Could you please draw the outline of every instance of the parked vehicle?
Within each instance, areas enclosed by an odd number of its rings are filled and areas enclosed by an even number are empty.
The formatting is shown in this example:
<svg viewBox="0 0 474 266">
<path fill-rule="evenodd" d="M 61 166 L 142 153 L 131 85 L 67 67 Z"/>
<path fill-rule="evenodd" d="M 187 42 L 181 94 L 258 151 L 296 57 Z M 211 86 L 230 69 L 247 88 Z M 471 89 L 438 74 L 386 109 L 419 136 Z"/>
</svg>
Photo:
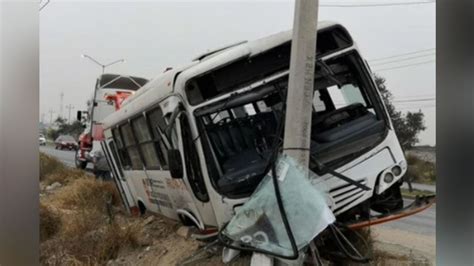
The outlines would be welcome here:
<svg viewBox="0 0 474 266">
<path fill-rule="evenodd" d="M 54 143 L 55 143 L 55 149 L 63 150 L 64 149 L 73 150 L 77 150 L 78 149 L 78 145 L 77 141 L 71 136 L 69 135 L 62 135 L 57 138 L 56 139 Z"/>
<path fill-rule="evenodd" d="M 290 60 L 291 30 L 250 42 L 242 42 L 203 54 L 187 65 L 167 71 L 149 82 L 136 93 L 125 100 L 121 108 L 103 120 L 104 138 L 102 145 L 125 204 L 133 213 L 148 211 L 193 224 L 201 230 L 219 229 L 232 218 L 238 208 L 244 204 L 263 178 L 272 147 L 283 137 L 276 132 L 283 120 Z M 400 186 L 407 164 L 390 119 L 369 68 L 347 30 L 338 23 L 319 22 L 311 135 L 311 163 L 307 167 L 316 174 L 318 184 L 325 189 L 328 205 L 340 222 L 367 216 L 371 208 L 382 213 L 395 212 L 403 207 Z"/>
<path fill-rule="evenodd" d="M 46 144 L 46 139 L 44 135 L 43 134 L 39 134 L 39 145 L 41 146 L 45 146 Z"/>
<path fill-rule="evenodd" d="M 99 142 L 103 140 L 103 130 L 101 121 L 108 115 L 119 109 L 122 101 L 145 84 L 148 80 L 143 78 L 119 75 L 117 74 L 102 74 L 97 80 L 93 96 L 90 101 L 87 111 L 78 111 L 77 115 L 77 119 L 83 122 L 85 128 L 83 132 L 79 137 L 79 148 L 76 153 L 75 160 L 76 167 L 85 169 L 88 163 L 92 163 L 94 173 L 100 176 L 109 176 L 110 172 Z"/>
</svg>

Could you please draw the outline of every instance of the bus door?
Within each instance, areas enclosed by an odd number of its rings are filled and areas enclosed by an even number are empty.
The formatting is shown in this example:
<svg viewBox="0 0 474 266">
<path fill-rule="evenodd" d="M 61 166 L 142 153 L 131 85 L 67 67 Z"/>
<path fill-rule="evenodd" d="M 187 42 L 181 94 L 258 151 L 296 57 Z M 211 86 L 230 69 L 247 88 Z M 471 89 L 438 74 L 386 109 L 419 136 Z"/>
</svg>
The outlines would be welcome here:
<svg viewBox="0 0 474 266">
<path fill-rule="evenodd" d="M 178 208 L 178 214 L 182 217 L 188 218 L 198 225 L 199 229 L 204 229 L 204 225 L 215 225 L 216 221 L 204 180 L 199 158 L 192 135 L 187 114 L 183 111 L 175 110 L 170 119 L 169 134 L 168 134 L 171 139 L 171 146 L 168 150 L 168 158 L 170 165 L 170 173 L 172 178 L 170 182 L 181 189 L 180 195 L 176 194 L 177 197 L 183 197 L 181 200 L 188 202 L 188 210 L 193 212 L 191 215 L 185 213 L 187 208 Z M 177 171 L 173 170 L 180 169 Z"/>
<path fill-rule="evenodd" d="M 108 159 L 107 161 L 110 169 L 111 169 L 111 173 L 118 190 L 122 197 L 121 197 L 124 205 L 128 212 L 134 214 L 138 210 L 132 195 L 132 192 L 129 187 L 123 174 L 122 169 L 119 164 L 118 155 L 114 140 L 112 138 L 108 138 L 105 142 L 101 142 L 101 146 L 103 151 L 104 151 L 105 155 Z"/>
</svg>

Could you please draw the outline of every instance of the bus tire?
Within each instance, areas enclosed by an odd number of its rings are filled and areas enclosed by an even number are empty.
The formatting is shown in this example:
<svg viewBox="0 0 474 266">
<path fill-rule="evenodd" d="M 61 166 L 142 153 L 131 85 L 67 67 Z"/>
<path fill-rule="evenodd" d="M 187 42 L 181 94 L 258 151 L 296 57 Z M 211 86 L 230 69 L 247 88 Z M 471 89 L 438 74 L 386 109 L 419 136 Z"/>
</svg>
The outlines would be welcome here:
<svg viewBox="0 0 474 266">
<path fill-rule="evenodd" d="M 371 200 L 371 204 L 370 208 L 375 211 L 384 214 L 388 214 L 388 213 L 397 211 L 403 208 L 404 204 L 403 203 L 403 199 L 400 188 L 400 184 L 395 184 L 379 195 L 375 195 Z"/>
</svg>

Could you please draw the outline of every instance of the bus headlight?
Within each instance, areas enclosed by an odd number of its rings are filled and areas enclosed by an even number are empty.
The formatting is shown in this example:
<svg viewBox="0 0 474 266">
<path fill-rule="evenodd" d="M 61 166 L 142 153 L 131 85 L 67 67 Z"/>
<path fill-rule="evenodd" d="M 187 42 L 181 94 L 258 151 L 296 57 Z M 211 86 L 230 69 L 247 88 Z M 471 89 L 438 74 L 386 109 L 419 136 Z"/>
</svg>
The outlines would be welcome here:
<svg viewBox="0 0 474 266">
<path fill-rule="evenodd" d="M 399 176 L 402 172 L 402 170 L 400 166 L 397 165 L 395 166 L 391 169 L 392 173 L 396 176 Z"/>
<path fill-rule="evenodd" d="M 394 175 L 390 172 L 388 172 L 384 175 L 383 179 L 385 183 L 391 183 L 394 179 Z"/>
</svg>

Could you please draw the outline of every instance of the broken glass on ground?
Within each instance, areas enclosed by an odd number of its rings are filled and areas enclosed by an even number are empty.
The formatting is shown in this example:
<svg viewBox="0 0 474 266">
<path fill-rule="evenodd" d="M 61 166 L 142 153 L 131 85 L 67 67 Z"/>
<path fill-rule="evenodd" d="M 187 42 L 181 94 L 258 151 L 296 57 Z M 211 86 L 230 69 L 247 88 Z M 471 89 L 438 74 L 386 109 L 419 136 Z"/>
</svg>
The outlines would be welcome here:
<svg viewBox="0 0 474 266">
<path fill-rule="evenodd" d="M 326 190 L 323 186 L 323 182 L 315 182 L 317 186 L 310 184 L 318 177 L 307 168 L 301 167 L 294 159 L 286 155 L 281 155 L 277 160 L 276 171 L 281 197 L 291 230 L 293 233 L 298 250 L 303 248 L 330 224 L 334 222 L 335 218 L 326 201 Z M 278 206 L 272 178 L 272 171 L 269 171 L 263 179 L 250 198 L 237 212 L 223 231 L 223 235 L 234 241 L 233 245 L 252 247 L 267 251 L 284 256 L 289 256 L 293 255 L 291 243 L 283 222 Z"/>
</svg>

